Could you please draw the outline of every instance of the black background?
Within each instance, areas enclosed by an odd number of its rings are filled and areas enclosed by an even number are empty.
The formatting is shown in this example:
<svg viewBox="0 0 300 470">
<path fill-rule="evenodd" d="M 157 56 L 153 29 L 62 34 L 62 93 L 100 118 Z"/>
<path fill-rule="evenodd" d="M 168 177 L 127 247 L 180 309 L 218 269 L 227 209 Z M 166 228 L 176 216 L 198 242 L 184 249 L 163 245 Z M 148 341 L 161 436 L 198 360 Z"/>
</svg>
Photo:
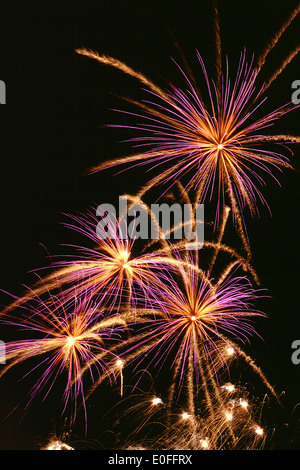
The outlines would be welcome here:
<svg viewBox="0 0 300 470">
<path fill-rule="evenodd" d="M 214 37 L 211 1 L 127 1 L 43 2 L 10 0 L 1 3 L 0 28 L 0 79 L 5 81 L 7 89 L 7 104 L 0 107 L 1 165 L 0 177 L 1 225 L 1 289 L 17 294 L 21 292 L 21 284 L 30 284 L 33 278 L 29 271 L 47 263 L 45 246 L 50 253 L 57 253 L 59 244 L 72 242 L 72 234 L 60 225 L 64 220 L 62 213 L 76 213 L 103 202 L 110 202 L 114 197 L 139 188 L 145 175 L 127 172 L 115 177 L 113 170 L 90 176 L 85 173 L 88 168 L 108 158 L 126 154 L 129 146 L 119 141 L 132 135 L 102 126 L 117 119 L 111 108 L 126 106 L 110 93 L 140 97 L 140 85 L 136 80 L 74 53 L 74 48 L 85 47 L 117 57 L 162 85 L 167 82 L 180 83 L 180 76 L 169 57 L 177 58 L 178 54 L 172 42 L 172 33 L 189 61 L 196 69 L 195 49 L 199 50 L 210 72 L 214 70 Z M 260 366 L 278 392 L 284 391 L 284 408 L 278 414 L 276 425 L 279 435 L 272 445 L 277 448 L 300 448 L 299 435 L 295 427 L 296 414 L 292 412 L 299 399 L 299 381 L 300 367 L 291 363 L 292 341 L 300 339 L 298 302 L 299 228 L 299 146 L 294 146 L 291 161 L 297 171 L 278 174 L 281 188 L 271 181 L 264 193 L 272 211 L 272 217 L 263 209 L 260 219 L 247 220 L 255 266 L 263 287 L 268 289 L 271 299 L 263 302 L 262 308 L 270 318 L 257 323 L 262 340 L 254 338 L 247 350 Z M 249 54 L 259 54 L 296 5 L 295 1 L 276 2 L 242 1 L 225 0 L 220 7 L 223 54 L 228 54 L 235 65 L 244 46 Z M 22 411 L 18 410 L 0 423 L 0 449 L 38 449 L 51 433 L 61 432 L 62 424 L 55 412 L 55 404 L 41 404 L 38 398 L 21 422 Z M 268 91 L 270 110 L 291 100 L 293 81 L 299 79 L 299 60 L 298 56 L 278 78 Z M 299 18 L 289 28 L 270 55 L 264 69 L 265 76 L 269 77 L 299 40 Z M 22 396 L 22 384 L 15 383 L 18 375 L 12 374 L 0 382 L 1 417 L 5 416 Z M 297 110 L 282 119 L 275 131 L 299 135 L 299 111 Z M 101 446 L 95 423 L 89 444 L 95 439 L 95 449 Z"/>
</svg>

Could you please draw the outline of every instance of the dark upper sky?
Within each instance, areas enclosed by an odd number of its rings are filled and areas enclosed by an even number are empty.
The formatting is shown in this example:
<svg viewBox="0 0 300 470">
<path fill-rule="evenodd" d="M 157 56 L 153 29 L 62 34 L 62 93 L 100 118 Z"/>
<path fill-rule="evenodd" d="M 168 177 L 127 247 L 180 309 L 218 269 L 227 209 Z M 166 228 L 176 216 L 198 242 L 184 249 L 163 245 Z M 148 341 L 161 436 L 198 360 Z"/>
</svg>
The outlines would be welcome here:
<svg viewBox="0 0 300 470">
<path fill-rule="evenodd" d="M 200 52 L 209 70 L 213 74 L 215 44 L 210 1 L 187 0 L 183 2 L 155 1 L 127 1 L 44 2 L 11 0 L 1 7 L 0 30 L 0 79 L 6 83 L 7 104 L 0 107 L 1 163 L 0 183 L 1 205 L 1 288 L 18 294 L 22 283 L 29 284 L 33 278 L 28 272 L 47 263 L 45 247 L 54 254 L 59 244 L 72 242 L 70 233 L 61 227 L 64 213 L 83 211 L 93 205 L 108 202 L 124 192 L 136 190 L 143 181 L 143 173 L 132 178 L 130 172 L 117 176 L 111 172 L 90 176 L 85 175 L 86 169 L 109 157 L 125 154 L 129 147 L 118 142 L 127 137 L 127 133 L 102 127 L 117 118 L 111 108 L 126 106 L 110 93 L 138 98 L 142 95 L 137 81 L 74 53 L 74 49 L 83 46 L 114 56 L 143 72 L 161 85 L 170 82 L 180 85 L 181 79 L 170 57 L 179 58 L 171 37 L 176 38 L 190 64 L 198 71 L 195 54 L 196 48 Z M 264 190 L 272 211 L 272 218 L 264 209 L 260 220 L 249 221 L 249 230 L 256 269 L 262 281 L 262 287 L 268 289 L 272 298 L 262 304 L 270 319 L 259 323 L 259 332 L 265 341 L 255 339 L 249 351 L 278 390 L 284 390 L 286 403 L 291 408 L 298 402 L 300 367 L 291 363 L 291 343 L 300 337 L 300 328 L 298 307 L 299 259 L 299 193 L 298 172 L 283 172 L 279 177 L 282 188 L 271 182 Z M 260 53 L 296 5 L 296 1 L 225 1 L 220 8 L 222 49 L 235 66 L 244 46 L 249 56 Z M 44 439 L 53 429 L 45 410 L 39 414 L 39 405 L 34 405 L 31 414 L 36 417 L 18 426 L 19 414 L 1 424 L 0 448 L 19 448 L 38 445 L 33 440 Z M 295 58 L 268 91 L 270 110 L 291 100 L 293 81 L 299 79 L 299 58 Z M 298 43 L 299 19 L 291 25 L 268 58 L 264 71 L 266 79 Z M 299 110 L 283 118 L 275 132 L 299 134 Z M 0 393 L 3 406 L 20 398 L 13 379 L 9 379 Z M 299 147 L 294 146 L 293 165 L 299 170 Z"/>
</svg>

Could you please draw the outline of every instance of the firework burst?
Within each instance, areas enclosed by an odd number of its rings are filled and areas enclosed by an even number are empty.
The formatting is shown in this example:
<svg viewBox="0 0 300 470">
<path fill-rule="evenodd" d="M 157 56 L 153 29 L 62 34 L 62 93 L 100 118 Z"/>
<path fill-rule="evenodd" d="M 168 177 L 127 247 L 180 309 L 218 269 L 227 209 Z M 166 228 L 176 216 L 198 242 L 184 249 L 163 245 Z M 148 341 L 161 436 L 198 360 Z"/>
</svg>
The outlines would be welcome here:
<svg viewBox="0 0 300 470">
<path fill-rule="evenodd" d="M 62 303 L 71 302 L 74 297 L 74 286 L 76 286 L 77 296 L 97 300 L 111 310 L 116 310 L 120 305 L 129 304 L 134 312 L 135 299 L 141 294 L 147 299 L 149 289 L 160 282 L 159 272 L 172 264 L 173 260 L 164 251 L 160 250 L 135 254 L 139 250 L 135 248 L 136 241 L 123 231 L 124 225 L 121 221 L 110 219 L 106 226 L 107 233 L 103 227 L 97 227 L 99 220 L 90 212 L 83 216 L 69 216 L 74 222 L 65 225 L 84 236 L 85 240 L 92 241 L 93 247 L 71 245 L 73 252 L 71 256 L 66 256 L 60 261 L 52 261 L 51 268 L 51 274 L 43 276 L 35 285 L 16 301 L 11 303 L 2 313 L 5 313 L 28 301 L 35 296 L 40 296 L 59 289 L 58 295 Z M 43 271 L 50 268 L 42 268 Z"/>
<path fill-rule="evenodd" d="M 26 362 L 31 362 L 35 357 L 40 361 L 30 369 L 26 375 L 40 373 L 39 377 L 29 393 L 27 408 L 36 395 L 46 389 L 45 397 L 49 394 L 55 382 L 59 376 L 65 377 L 66 383 L 63 398 L 63 413 L 70 402 L 72 409 L 71 423 L 75 418 L 80 397 L 85 410 L 85 397 L 83 375 L 83 368 L 89 371 L 91 380 L 103 374 L 112 379 L 116 378 L 116 364 L 117 356 L 109 350 L 109 346 L 119 341 L 126 325 L 119 317 L 105 315 L 105 309 L 93 304 L 87 297 L 84 299 L 77 297 L 76 286 L 73 290 L 73 301 L 69 305 L 56 296 L 49 294 L 46 301 L 35 295 L 31 303 L 21 306 L 22 314 L 15 313 L 1 317 L 2 323 L 14 327 L 19 327 L 25 332 L 30 332 L 31 338 L 6 343 L 6 355 L 7 365 L 1 371 L 1 377 L 12 367 Z M 40 356 L 46 356 L 41 361 Z"/>
<path fill-rule="evenodd" d="M 187 190 L 193 189 L 197 201 L 208 203 L 215 194 L 217 199 L 215 220 L 217 227 L 226 205 L 231 206 L 234 223 L 250 256 L 250 251 L 244 216 L 245 208 L 249 209 L 252 216 L 259 214 L 259 204 L 267 204 L 260 188 L 266 185 L 264 175 L 276 179 L 274 170 L 292 167 L 287 156 L 282 153 L 282 144 L 300 142 L 299 136 L 283 135 L 272 135 L 266 131 L 280 118 L 296 106 L 289 102 L 279 108 L 266 113 L 261 110 L 267 98 L 263 96 L 271 84 L 296 55 L 299 51 L 299 46 L 293 51 L 267 83 L 259 86 L 260 72 L 268 55 L 300 10 L 299 5 L 254 65 L 254 58 L 247 64 L 245 51 L 241 55 L 239 65 L 234 79 L 230 78 L 229 67 L 227 58 L 225 73 L 222 72 L 221 42 L 217 7 L 214 1 L 216 27 L 217 63 L 217 81 L 209 79 L 203 60 L 197 51 L 197 56 L 205 79 L 208 100 L 203 98 L 189 69 L 190 75 L 180 69 L 186 81 L 186 91 L 171 85 L 169 90 L 163 90 L 145 76 L 118 60 L 86 49 L 77 49 L 77 53 L 94 59 L 101 63 L 115 68 L 139 80 L 150 92 L 151 98 L 140 102 L 130 99 L 125 99 L 143 110 L 143 114 L 137 116 L 144 119 L 145 125 L 132 127 L 143 135 L 135 136 L 133 140 L 146 149 L 136 154 L 102 163 L 91 170 L 92 172 L 122 164 L 139 165 L 146 164 L 155 171 L 159 168 L 159 174 L 155 176 L 141 189 L 140 195 L 157 185 L 162 185 L 164 194 L 181 178 L 186 178 L 185 185 Z M 276 151 L 269 148 L 269 144 L 275 144 L 280 148 Z"/>
<path fill-rule="evenodd" d="M 214 374 L 225 362 L 224 347 L 231 345 L 227 335 L 238 341 L 245 341 L 256 332 L 247 319 L 265 315 L 251 308 L 249 303 L 259 296 L 252 287 L 246 277 L 230 276 L 221 282 L 215 282 L 206 276 L 191 260 L 182 262 L 177 257 L 177 277 L 175 272 L 165 280 L 164 287 L 155 292 L 151 310 L 142 309 L 138 318 L 142 326 L 141 340 L 133 348 L 138 350 L 139 365 L 143 362 L 141 358 L 149 356 L 152 364 L 162 367 L 165 361 L 173 357 L 171 369 L 175 371 L 174 382 L 179 378 L 179 389 L 182 387 L 186 372 L 192 368 L 198 384 L 204 380 L 200 373 L 203 361 L 208 362 Z M 130 347 L 127 352 L 130 358 Z"/>
</svg>

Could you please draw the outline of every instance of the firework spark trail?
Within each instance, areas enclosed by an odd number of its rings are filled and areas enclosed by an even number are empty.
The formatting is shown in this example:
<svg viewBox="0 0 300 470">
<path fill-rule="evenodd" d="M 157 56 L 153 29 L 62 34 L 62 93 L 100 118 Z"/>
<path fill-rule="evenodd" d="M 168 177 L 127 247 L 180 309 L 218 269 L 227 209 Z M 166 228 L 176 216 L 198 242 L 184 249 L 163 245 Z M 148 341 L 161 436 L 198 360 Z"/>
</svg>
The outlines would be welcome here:
<svg viewBox="0 0 300 470">
<path fill-rule="evenodd" d="M 228 253 L 229 255 L 235 259 L 227 265 L 219 277 L 218 284 L 220 284 L 228 275 L 231 270 L 239 264 L 245 272 L 250 273 L 253 279 L 258 286 L 260 282 L 257 274 L 249 262 L 251 256 L 247 250 L 247 244 L 245 243 L 248 260 L 243 259 L 235 250 L 223 244 L 222 241 L 228 219 L 230 208 L 225 205 L 222 220 L 217 231 L 217 239 L 213 242 L 204 241 L 203 248 L 209 248 L 213 249 L 213 255 L 210 260 L 209 267 L 206 274 L 208 277 L 213 268 L 219 253 L 221 251 Z M 179 180 L 177 184 L 180 191 L 180 196 L 186 204 L 194 206 L 190 218 L 190 222 L 193 232 L 195 232 L 196 226 L 196 220 L 195 215 L 197 207 L 198 195 L 195 196 L 195 202 L 192 203 L 190 196 L 186 189 L 183 186 Z M 185 243 L 179 242 L 177 244 L 173 242 L 173 247 L 169 248 L 169 251 L 179 248 L 184 248 L 188 250 L 189 246 Z M 195 250 L 195 257 L 194 261 L 195 265 L 199 266 L 199 250 Z M 209 222 L 203 222 L 209 225 L 211 225 Z M 243 234 L 241 234 L 241 238 L 243 238 Z M 203 275 L 205 273 L 201 271 Z"/>
<path fill-rule="evenodd" d="M 216 248 L 210 262 L 210 266 L 208 270 L 208 277 L 217 257 L 220 244 L 223 238 L 224 233 L 227 220 L 229 215 L 230 209 L 229 207 L 225 206 L 223 213 L 223 216 L 222 221 L 219 227 L 217 240 L 216 241 Z"/>
<path fill-rule="evenodd" d="M 217 76 L 216 81 L 216 85 L 219 101 L 221 101 L 221 87 L 222 65 L 222 52 L 221 43 L 220 22 L 219 13 L 218 9 L 217 2 L 216 0 L 213 0 L 214 20 L 215 31 L 216 45 L 216 70 Z"/>
<path fill-rule="evenodd" d="M 167 95 L 155 84 L 150 80 L 143 74 L 134 70 L 123 62 L 107 55 L 100 55 L 96 52 L 84 48 L 80 48 L 75 50 L 76 53 L 93 59 L 103 64 L 108 65 L 117 69 L 135 78 L 145 85 L 155 93 L 156 93 L 163 98 L 167 98 Z"/>
<path fill-rule="evenodd" d="M 224 401 L 220 395 L 219 389 L 214 372 L 208 363 L 205 357 L 201 357 L 202 361 L 199 360 L 201 375 L 202 380 L 205 385 L 204 388 L 206 399 L 207 407 L 209 415 L 209 420 L 215 422 L 218 417 L 225 414 L 226 405 Z M 237 440 L 236 439 L 235 435 L 231 427 L 230 427 L 226 421 L 225 427 L 226 431 L 233 441 Z M 215 429 L 214 433 L 218 436 L 224 434 L 224 429 L 222 433 L 218 426 L 214 425 L 216 429 Z M 226 360 L 223 361 L 226 363 Z M 211 387 L 212 393 L 210 390 Z"/>
<path fill-rule="evenodd" d="M 257 61 L 257 65 L 259 69 L 261 69 L 265 63 L 266 59 L 268 55 L 275 46 L 286 30 L 299 13 L 300 11 L 300 4 L 298 4 L 298 5 L 293 11 L 289 17 L 279 30 L 273 37 L 269 44 L 265 49 L 263 53 L 260 56 Z"/>
<path fill-rule="evenodd" d="M 293 60 L 300 51 L 300 45 L 298 45 L 288 56 L 283 62 L 280 67 L 271 77 L 264 86 L 264 90 L 265 92 L 276 79 L 285 69 L 289 63 Z"/>
<path fill-rule="evenodd" d="M 249 356 L 237 345 L 233 343 L 232 344 L 238 355 L 240 355 L 245 361 L 255 372 L 261 379 L 265 385 L 276 399 L 280 403 L 280 399 L 274 388 L 269 382 L 265 376 L 262 371 L 255 363 L 253 359 Z"/>
<path fill-rule="evenodd" d="M 194 89 L 196 90 L 197 94 L 202 101 L 202 96 L 195 77 L 191 68 L 178 42 L 175 38 L 173 34 L 171 34 L 173 43 L 179 53 L 182 62 L 184 66 L 184 68 L 187 72 L 188 76 L 192 82 L 193 84 Z"/>
<path fill-rule="evenodd" d="M 256 137 L 255 141 L 257 142 L 261 141 L 262 142 L 281 142 L 296 143 L 300 143 L 300 136 L 294 136 L 290 135 L 286 134 L 288 135 L 282 135 L 266 136 Z M 287 168 L 291 168 L 292 167 L 288 164 L 284 164 L 284 162 L 281 164 Z M 249 140 L 249 144 L 253 141 Z"/>
</svg>

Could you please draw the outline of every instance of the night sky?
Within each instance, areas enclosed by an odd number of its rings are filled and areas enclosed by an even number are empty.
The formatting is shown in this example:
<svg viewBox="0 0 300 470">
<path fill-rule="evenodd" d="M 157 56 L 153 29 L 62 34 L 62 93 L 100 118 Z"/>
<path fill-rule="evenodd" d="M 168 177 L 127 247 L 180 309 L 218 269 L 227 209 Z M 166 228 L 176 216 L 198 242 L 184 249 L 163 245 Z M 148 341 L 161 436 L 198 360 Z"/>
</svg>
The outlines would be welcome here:
<svg viewBox="0 0 300 470">
<path fill-rule="evenodd" d="M 0 107 L 1 170 L 0 174 L 1 226 L 1 289 L 17 295 L 22 292 L 22 284 L 30 285 L 35 277 L 29 272 L 48 264 L 47 253 L 55 254 L 63 251 L 60 244 L 76 242 L 76 236 L 61 225 L 65 220 L 64 213 L 80 213 L 103 202 L 110 202 L 125 192 L 134 193 L 145 181 L 145 173 L 127 172 L 117 175 L 110 170 L 92 176 L 85 173 L 87 169 L 112 157 L 126 155 L 130 149 L 129 144 L 120 141 L 133 136 L 125 130 L 105 128 L 106 124 L 116 122 L 120 118 L 112 109 L 127 107 L 116 95 L 141 98 L 140 84 L 136 80 L 75 53 L 75 48 L 84 47 L 116 57 L 145 74 L 163 87 L 171 82 L 180 86 L 182 79 L 170 57 L 180 60 L 173 42 L 175 37 L 192 68 L 198 72 L 196 49 L 200 52 L 210 73 L 214 73 L 215 46 L 211 2 L 206 0 L 165 1 L 136 1 L 94 0 L 81 2 L 19 1 L 2 2 L 0 17 L 0 79 L 6 83 L 7 104 Z M 300 338 L 299 301 L 299 146 L 294 145 L 291 161 L 296 171 L 276 172 L 282 187 L 269 180 L 264 192 L 272 212 L 272 217 L 264 207 L 258 220 L 247 217 L 254 266 L 270 298 L 262 300 L 258 306 L 270 318 L 257 321 L 257 330 L 261 338 L 253 338 L 247 350 L 279 393 L 283 392 L 283 406 L 265 410 L 276 429 L 270 449 L 300 449 L 299 412 L 293 410 L 299 401 L 300 367 L 291 362 L 292 342 Z M 0 425 L 0 450 L 39 449 L 51 434 L 64 432 L 64 425 L 57 406 L 59 399 L 54 395 L 41 404 L 39 396 L 23 416 L 22 405 L 4 419 L 23 397 L 25 384 L 18 381 L 23 372 L 19 369 L 10 373 L 0 381 L 1 420 Z M 297 1 L 239 1 L 227 0 L 219 7 L 223 55 L 227 54 L 234 68 L 244 47 L 248 55 L 259 54 L 296 5 Z M 293 82 L 300 79 L 298 56 L 274 82 L 268 91 L 268 109 L 275 109 L 291 100 Z M 299 41 L 299 17 L 288 29 L 268 58 L 262 77 L 269 77 Z M 98 403 L 95 398 L 92 405 L 91 432 L 84 438 L 81 423 L 74 432 L 82 447 L 99 449 L 106 441 L 101 432 L 102 408 L 108 407 L 106 398 Z M 276 123 L 274 132 L 299 135 L 299 110 L 295 110 Z M 7 341 L 12 333 L 2 330 L 0 340 Z M 0 301 L 4 306 L 7 298 L 4 294 Z M 248 377 L 248 387 L 256 384 Z M 107 386 L 105 398 L 111 393 Z"/>
</svg>

